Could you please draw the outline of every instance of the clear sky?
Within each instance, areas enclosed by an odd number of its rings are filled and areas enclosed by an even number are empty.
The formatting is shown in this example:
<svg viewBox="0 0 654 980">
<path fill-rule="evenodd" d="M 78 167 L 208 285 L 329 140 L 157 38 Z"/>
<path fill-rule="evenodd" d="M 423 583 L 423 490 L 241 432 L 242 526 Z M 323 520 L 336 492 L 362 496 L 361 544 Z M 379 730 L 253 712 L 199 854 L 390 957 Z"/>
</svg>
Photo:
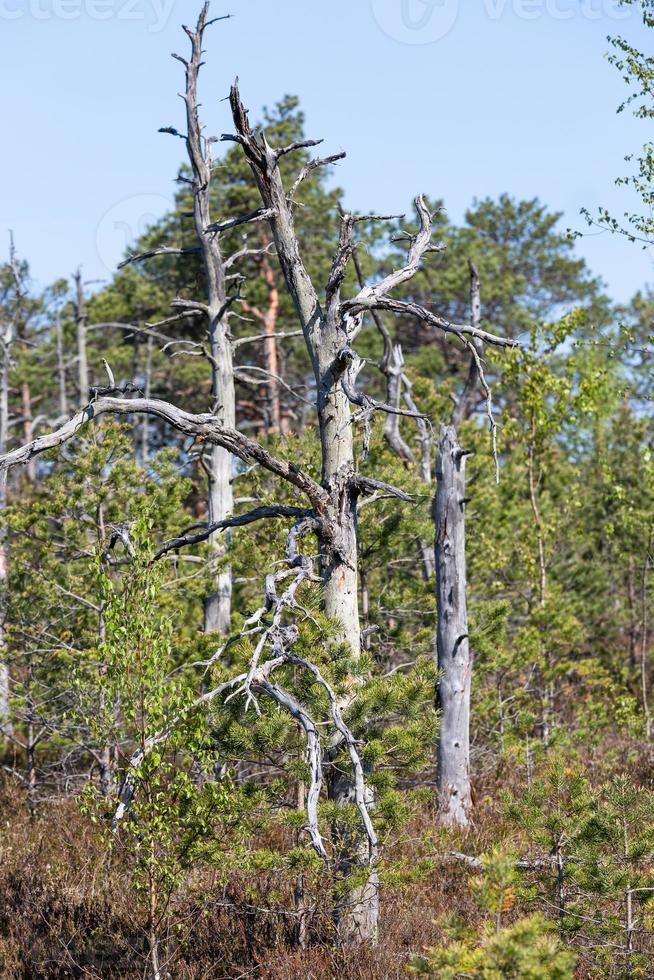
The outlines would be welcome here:
<svg viewBox="0 0 654 980">
<path fill-rule="evenodd" d="M 614 111 L 626 92 L 618 73 L 606 62 L 607 34 L 622 32 L 644 47 L 652 45 L 634 11 L 622 9 L 612 0 L 212 0 L 212 15 L 235 15 L 209 29 L 201 95 L 208 134 L 231 130 L 225 97 L 236 74 L 253 116 L 287 92 L 301 96 L 310 136 L 325 137 L 327 152 L 348 151 L 336 174 L 349 208 L 402 213 L 418 191 L 443 198 L 453 219 L 459 219 L 472 199 L 507 192 L 517 197 L 539 196 L 550 208 L 564 211 L 563 226 L 584 227 L 578 209 L 604 204 L 621 213 L 631 204 L 613 180 L 625 170 L 624 156 L 650 137 L 646 124 Z M 196 18 L 200 0 L 0 0 L 0 84 L 3 97 L 0 121 L 4 150 L 0 157 L 0 243 L 12 227 L 20 253 L 29 259 L 34 277 L 42 286 L 82 264 L 86 279 L 107 278 L 132 236 L 170 204 L 183 143 L 156 131 L 167 124 L 182 128 L 182 66 L 170 57 L 172 50 L 186 54 L 188 43 L 179 26 Z M 654 277 L 651 255 L 605 233 L 585 238 L 578 247 L 618 300 L 625 300 Z"/>
</svg>

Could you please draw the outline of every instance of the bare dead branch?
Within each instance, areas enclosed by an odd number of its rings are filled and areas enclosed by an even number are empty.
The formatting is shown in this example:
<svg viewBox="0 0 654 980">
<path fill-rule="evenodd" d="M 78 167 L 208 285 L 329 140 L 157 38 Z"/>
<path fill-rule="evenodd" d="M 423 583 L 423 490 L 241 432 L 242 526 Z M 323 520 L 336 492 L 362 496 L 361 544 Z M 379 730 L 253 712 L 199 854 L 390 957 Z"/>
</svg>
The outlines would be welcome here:
<svg viewBox="0 0 654 980">
<path fill-rule="evenodd" d="M 346 152 L 342 152 L 323 158 L 315 158 L 311 160 L 303 167 L 288 193 L 287 198 L 289 203 L 293 202 L 295 195 L 301 184 L 307 178 L 316 170 L 322 167 L 331 165 L 346 157 Z"/>
<path fill-rule="evenodd" d="M 238 338 L 233 342 L 234 349 L 235 349 L 245 344 L 268 340 L 270 335 L 266 333 Z M 297 331 L 281 332 L 275 334 L 275 340 L 277 341 L 281 339 L 293 338 L 302 336 L 302 330 Z"/>
<path fill-rule="evenodd" d="M 145 414 L 157 417 L 173 426 L 176 430 L 201 442 L 205 441 L 221 446 L 246 462 L 257 463 L 301 490 L 318 509 L 324 508 L 328 499 L 326 491 L 293 463 L 277 459 L 262 446 L 233 429 L 224 425 L 212 414 L 193 415 L 165 401 L 154 399 L 125 399 L 102 397 L 88 405 L 59 428 L 5 454 L 0 456 L 0 472 L 16 465 L 21 465 L 49 450 L 60 446 L 76 436 L 84 425 L 106 414 L 126 415 Z"/>
<path fill-rule="evenodd" d="M 251 223 L 270 219 L 274 213 L 272 209 L 260 208 L 254 211 L 220 222 L 213 222 L 207 226 L 206 231 L 215 234 L 220 234 L 227 230 L 245 223 Z"/>
<path fill-rule="evenodd" d="M 429 310 L 415 302 L 395 300 L 386 296 L 363 299 L 359 296 L 342 302 L 341 308 L 348 312 L 355 314 L 360 312 L 376 310 L 386 310 L 402 316 L 414 317 L 430 325 L 460 338 L 470 337 L 501 348 L 514 348 L 519 346 L 518 341 L 496 335 L 464 323 L 455 324 Z"/>
<path fill-rule="evenodd" d="M 394 497 L 410 503 L 414 502 L 413 496 L 400 489 L 382 481 L 369 477 L 365 477 L 360 474 L 354 474 L 350 479 L 351 485 L 360 492 L 366 494 L 378 491 L 382 491 Z"/>
<path fill-rule="evenodd" d="M 192 254 L 199 254 L 201 250 L 198 246 L 191 246 L 182 248 L 178 248 L 165 246 L 161 246 L 139 253 L 130 255 L 118 264 L 117 268 L 120 269 L 130 264 L 138 263 L 157 256 L 166 255 L 182 256 Z"/>
<path fill-rule="evenodd" d="M 172 551 L 176 551 L 183 547 L 191 546 L 205 541 L 209 536 L 217 531 L 235 527 L 245 526 L 263 519 L 299 518 L 311 515 L 311 511 L 306 509 L 282 505 L 266 505 L 254 509 L 244 514 L 203 526 L 201 530 L 194 534 L 185 533 L 164 543 L 154 554 L 153 560 L 157 560 Z"/>
</svg>

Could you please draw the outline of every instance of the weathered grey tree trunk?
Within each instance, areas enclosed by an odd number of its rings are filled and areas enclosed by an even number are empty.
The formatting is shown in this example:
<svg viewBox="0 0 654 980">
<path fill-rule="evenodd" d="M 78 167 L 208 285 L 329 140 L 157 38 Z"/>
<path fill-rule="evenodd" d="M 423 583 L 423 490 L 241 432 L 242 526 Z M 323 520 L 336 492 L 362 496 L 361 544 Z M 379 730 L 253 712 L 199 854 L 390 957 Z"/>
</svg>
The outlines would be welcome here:
<svg viewBox="0 0 654 980">
<path fill-rule="evenodd" d="M 24 302 L 26 295 L 23 283 L 22 272 L 16 256 L 13 235 L 10 237 L 10 263 L 15 289 L 13 324 L 11 329 L 12 339 L 16 341 L 22 354 L 26 355 L 29 349 L 28 332 L 29 313 Z M 32 440 L 32 428 L 33 422 L 31 388 L 23 369 L 20 381 L 21 420 L 25 445 Z M 34 482 L 36 478 L 36 466 L 35 461 L 30 461 L 26 468 L 26 474 L 29 481 Z"/>
<path fill-rule="evenodd" d="M 471 353 L 467 378 L 452 415 L 452 424 L 441 427 L 437 456 L 437 484 L 435 502 L 435 541 L 437 620 L 437 662 L 439 673 L 437 700 L 440 711 L 440 724 L 437 745 L 438 773 L 437 781 L 442 824 L 465 828 L 472 803 L 470 775 L 470 710 L 473 658 L 470 650 L 468 632 L 465 508 L 465 460 L 468 453 L 459 446 L 458 427 L 472 411 L 478 385 L 485 382 L 481 373 L 481 303 L 479 274 L 474 264 L 469 260 L 471 320 L 475 332 L 470 343 Z"/>
<path fill-rule="evenodd" d="M 185 255 L 199 252 L 204 266 L 206 287 L 206 303 L 177 298 L 172 305 L 178 310 L 206 316 L 208 346 L 207 357 L 211 371 L 211 412 L 220 423 L 231 428 L 235 427 L 236 418 L 233 352 L 228 323 L 228 314 L 232 300 L 227 297 L 225 267 L 220 242 L 221 224 L 212 224 L 210 209 L 210 188 L 213 163 L 210 150 L 211 142 L 204 137 L 198 111 L 198 77 L 202 63 L 202 47 L 209 5 L 205 2 L 195 28 L 183 27 L 191 42 L 191 56 L 187 59 L 176 54 L 172 55 L 184 65 L 186 80 L 184 98 L 187 129 L 185 142 L 192 173 L 193 217 L 198 246 L 182 249 L 163 247 L 129 257 L 124 263 L 148 259 L 161 254 Z M 231 623 L 232 588 L 231 568 L 223 562 L 229 545 L 229 535 L 218 529 L 209 536 L 210 566 L 213 586 L 205 598 L 204 609 L 204 627 L 206 632 L 215 631 L 224 635 L 229 634 Z M 207 493 L 207 517 L 210 524 L 227 520 L 233 513 L 232 455 L 226 448 L 212 444 L 204 462 L 208 480 Z M 242 222 L 227 222 L 226 228 Z M 177 130 L 165 130 L 178 136 Z"/>
<path fill-rule="evenodd" d="M 468 633 L 466 556 L 465 547 L 465 466 L 466 452 L 459 446 L 456 429 L 451 425 L 443 425 L 440 430 L 437 458 L 437 486 L 435 502 L 435 517 L 436 589 L 438 614 L 437 631 L 437 659 L 439 674 L 437 689 L 437 701 L 440 712 L 440 725 L 437 750 L 438 760 L 438 788 L 442 822 L 446 825 L 464 827 L 468 824 L 468 814 L 472 804 L 470 782 L 469 733 L 472 662 Z"/>
<path fill-rule="evenodd" d="M 235 429 L 236 418 L 233 354 L 228 331 L 228 308 L 224 266 L 218 234 L 210 229 L 211 221 L 209 197 L 212 162 L 208 143 L 204 142 L 198 112 L 197 82 L 202 60 L 202 45 L 208 10 L 205 4 L 195 30 L 185 29 L 191 41 L 191 58 L 185 62 L 186 78 L 185 102 L 187 125 L 186 145 L 193 176 L 193 214 L 195 230 L 200 247 L 205 272 L 207 299 L 206 309 L 212 378 L 212 413 L 224 425 Z M 231 627 L 232 570 L 222 563 L 230 539 L 220 530 L 209 537 L 210 560 L 214 586 L 205 599 L 205 630 L 227 635 Z M 208 463 L 208 521 L 214 523 L 229 518 L 233 512 L 232 455 L 220 446 L 213 445 L 210 449 Z"/>
<path fill-rule="evenodd" d="M 322 527 L 318 532 L 319 562 L 324 611 L 340 627 L 337 640 L 348 645 L 354 658 L 361 656 L 361 640 L 358 601 L 357 499 L 350 403 L 341 381 L 348 364 L 346 357 L 347 340 L 340 318 L 340 288 L 344 267 L 336 261 L 328 284 L 326 309 L 322 308 L 315 288 L 303 263 L 294 229 L 292 197 L 284 188 L 278 166 L 279 157 L 294 147 L 276 150 L 257 139 L 250 126 L 236 86 L 231 90 L 231 105 L 238 141 L 242 145 L 260 191 L 263 205 L 270 213 L 269 219 L 277 254 L 288 291 L 294 302 L 314 371 L 322 460 L 321 483 L 328 495 Z M 379 911 L 379 892 L 376 872 L 371 865 L 370 843 L 363 834 L 349 835 L 337 825 L 334 829 L 339 880 L 334 912 L 338 941 L 344 943 L 372 940 L 376 937 Z M 355 795 L 351 777 L 340 776 L 332 767 L 329 789 L 330 797 L 342 806 L 350 803 Z M 361 881 L 352 887 L 347 883 L 353 875 Z M 344 262 L 351 253 L 345 249 L 340 257 Z"/>
<path fill-rule="evenodd" d="M 89 387 L 89 375 L 88 371 L 86 314 L 81 269 L 78 269 L 73 277 L 75 284 L 75 300 L 74 304 L 75 310 L 77 349 L 78 384 L 80 404 L 85 404 L 88 399 Z"/>
<path fill-rule="evenodd" d="M 32 439 L 32 429 L 33 421 L 31 388 L 28 380 L 24 376 L 20 383 L 20 389 L 22 424 L 24 441 L 27 445 Z M 20 350 L 24 356 L 29 349 L 27 334 L 27 324 L 22 320 L 17 331 Z M 26 467 L 26 475 L 29 482 L 33 484 L 36 480 L 36 464 L 32 460 Z"/>
<path fill-rule="evenodd" d="M 68 412 L 68 408 L 66 382 L 66 372 L 64 355 L 63 334 L 61 318 L 61 311 L 58 305 L 56 313 L 55 326 L 55 344 L 57 368 L 58 391 L 59 405 L 59 413 L 62 418 L 66 416 Z"/>
</svg>

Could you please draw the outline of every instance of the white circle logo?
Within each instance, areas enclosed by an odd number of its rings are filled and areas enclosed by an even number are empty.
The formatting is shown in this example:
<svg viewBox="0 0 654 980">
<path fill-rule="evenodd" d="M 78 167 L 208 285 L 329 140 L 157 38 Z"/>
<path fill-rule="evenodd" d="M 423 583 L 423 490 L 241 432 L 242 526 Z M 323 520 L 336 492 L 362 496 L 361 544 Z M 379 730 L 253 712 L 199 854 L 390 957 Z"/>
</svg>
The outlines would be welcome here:
<svg viewBox="0 0 654 980">
<path fill-rule="evenodd" d="M 96 250 L 99 258 L 107 270 L 113 273 L 119 263 L 142 235 L 166 213 L 174 209 L 174 200 L 163 195 L 153 194 L 143 194 L 124 199 L 113 206 L 105 213 L 98 225 L 96 233 Z"/>
<path fill-rule="evenodd" d="M 459 0 L 372 0 L 373 15 L 379 26 L 387 35 L 400 43 L 418 45 L 434 43 L 447 35 L 456 23 L 459 10 Z"/>
</svg>

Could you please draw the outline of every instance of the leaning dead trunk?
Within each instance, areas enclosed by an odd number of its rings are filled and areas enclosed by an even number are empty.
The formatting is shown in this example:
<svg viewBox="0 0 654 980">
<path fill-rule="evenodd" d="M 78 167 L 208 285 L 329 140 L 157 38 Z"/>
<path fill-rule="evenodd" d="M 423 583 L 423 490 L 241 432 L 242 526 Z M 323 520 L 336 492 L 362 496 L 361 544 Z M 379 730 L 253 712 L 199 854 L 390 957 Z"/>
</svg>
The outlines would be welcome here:
<svg viewBox="0 0 654 980">
<path fill-rule="evenodd" d="M 472 804 L 469 769 L 469 731 L 472 660 L 469 646 L 466 590 L 467 586 L 465 544 L 465 461 L 467 453 L 459 447 L 455 426 L 441 426 L 437 462 L 437 486 L 435 502 L 435 518 L 436 584 L 438 613 L 437 634 L 437 655 L 439 675 L 437 698 L 440 715 L 440 727 L 438 743 L 438 788 L 442 822 L 446 825 L 464 827 L 468 824 L 468 815 Z"/>
</svg>

